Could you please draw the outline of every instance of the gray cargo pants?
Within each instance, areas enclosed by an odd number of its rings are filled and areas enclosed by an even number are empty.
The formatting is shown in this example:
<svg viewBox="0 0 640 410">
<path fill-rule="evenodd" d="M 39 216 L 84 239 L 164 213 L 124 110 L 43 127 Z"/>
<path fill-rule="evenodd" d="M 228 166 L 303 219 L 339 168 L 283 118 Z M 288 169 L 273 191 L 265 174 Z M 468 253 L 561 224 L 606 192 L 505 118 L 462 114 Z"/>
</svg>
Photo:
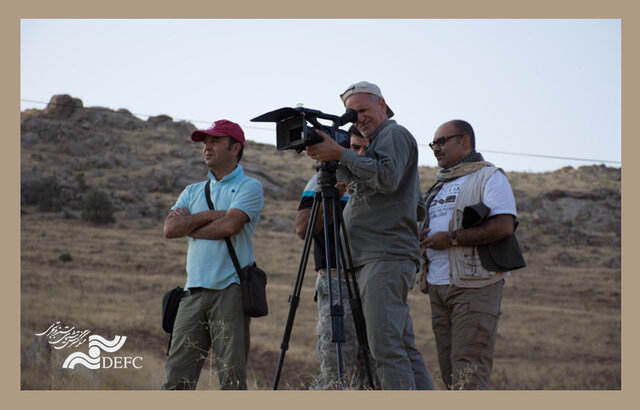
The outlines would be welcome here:
<svg viewBox="0 0 640 410">
<path fill-rule="evenodd" d="M 376 362 L 376 371 L 383 389 L 394 390 L 433 390 L 434 385 L 420 353 L 415 347 L 414 334 L 407 297 L 409 290 L 415 281 L 416 267 L 414 261 L 376 261 L 362 266 L 356 269 L 357 280 L 361 295 L 369 345 L 373 357 Z"/>
</svg>

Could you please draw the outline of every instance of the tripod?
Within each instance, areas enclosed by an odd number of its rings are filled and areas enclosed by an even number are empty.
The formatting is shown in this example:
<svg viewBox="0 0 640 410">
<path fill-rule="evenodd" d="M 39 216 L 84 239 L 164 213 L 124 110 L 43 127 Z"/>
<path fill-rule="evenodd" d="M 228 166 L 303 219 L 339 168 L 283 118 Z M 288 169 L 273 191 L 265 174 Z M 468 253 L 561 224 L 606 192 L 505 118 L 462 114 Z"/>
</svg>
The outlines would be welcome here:
<svg viewBox="0 0 640 410">
<path fill-rule="evenodd" d="M 273 385 L 273 390 L 277 390 L 286 352 L 289 346 L 289 342 L 297 308 L 299 304 L 303 280 L 311 246 L 312 237 L 321 203 L 323 208 L 324 235 L 325 243 L 325 258 L 327 269 L 331 322 L 331 341 L 336 344 L 339 386 L 342 390 L 345 385 L 342 355 L 342 345 L 346 340 L 344 329 L 344 309 L 342 299 L 342 267 L 348 267 L 345 273 L 346 286 L 358 341 L 358 350 L 364 358 L 367 380 L 371 389 L 376 389 L 369 359 L 369 352 L 364 315 L 362 309 L 362 305 L 356 279 L 346 231 L 339 205 L 338 191 L 335 187 L 336 181 L 335 173 L 338 165 L 338 161 L 322 162 L 318 174 L 318 184 L 321 190 L 315 194 L 308 225 L 307 226 L 304 245 L 293 291 L 289 298 L 290 307 L 285 327 L 281 350 Z M 339 303 L 334 303 L 334 293 L 331 272 L 333 263 L 329 245 L 329 226 L 333 223 L 333 239 L 338 286 L 338 297 Z M 344 250 L 339 236 L 337 226 L 341 227 L 344 240 Z M 345 253 L 350 264 L 345 264 Z"/>
</svg>

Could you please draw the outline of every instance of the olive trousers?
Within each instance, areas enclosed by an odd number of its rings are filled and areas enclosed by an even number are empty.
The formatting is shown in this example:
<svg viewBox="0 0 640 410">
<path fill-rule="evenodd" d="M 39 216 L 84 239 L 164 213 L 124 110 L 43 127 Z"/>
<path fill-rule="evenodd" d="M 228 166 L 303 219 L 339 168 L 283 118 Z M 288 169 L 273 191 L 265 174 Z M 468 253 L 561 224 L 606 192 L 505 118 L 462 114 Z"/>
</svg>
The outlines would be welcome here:
<svg viewBox="0 0 640 410">
<path fill-rule="evenodd" d="M 167 390 L 195 389 L 204 362 L 211 347 L 213 352 L 211 370 L 217 373 L 220 389 L 227 390 L 246 390 L 246 365 L 250 342 L 249 331 L 250 317 L 245 314 L 242 308 L 242 297 L 240 286 L 234 283 L 222 290 L 200 288 L 188 290 L 181 300 L 175 321 L 171 344 L 165 368 L 165 373 L 162 389 Z"/>
<path fill-rule="evenodd" d="M 443 381 L 448 389 L 471 389 L 486 390 L 490 389 L 490 380 L 495 347 L 498 321 L 504 281 L 500 281 L 480 288 L 463 288 L 452 285 L 428 285 L 432 317 L 432 326 L 435 336 L 439 363 Z"/>
</svg>

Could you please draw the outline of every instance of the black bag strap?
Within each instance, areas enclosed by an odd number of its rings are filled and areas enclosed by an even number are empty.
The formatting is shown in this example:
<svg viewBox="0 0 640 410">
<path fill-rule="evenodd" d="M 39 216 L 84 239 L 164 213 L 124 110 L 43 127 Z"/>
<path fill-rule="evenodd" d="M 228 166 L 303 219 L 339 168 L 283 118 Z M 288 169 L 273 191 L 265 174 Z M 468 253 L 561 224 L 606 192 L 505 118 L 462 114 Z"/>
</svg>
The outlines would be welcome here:
<svg viewBox="0 0 640 410">
<path fill-rule="evenodd" d="M 237 273 L 240 279 L 243 280 L 241 269 L 235 250 L 233 246 L 229 237 L 225 237 L 225 241 L 230 255 Z M 207 202 L 208 206 L 210 210 L 215 210 L 214 206 L 210 196 L 210 180 L 208 179 L 205 184 L 205 198 Z"/>
</svg>

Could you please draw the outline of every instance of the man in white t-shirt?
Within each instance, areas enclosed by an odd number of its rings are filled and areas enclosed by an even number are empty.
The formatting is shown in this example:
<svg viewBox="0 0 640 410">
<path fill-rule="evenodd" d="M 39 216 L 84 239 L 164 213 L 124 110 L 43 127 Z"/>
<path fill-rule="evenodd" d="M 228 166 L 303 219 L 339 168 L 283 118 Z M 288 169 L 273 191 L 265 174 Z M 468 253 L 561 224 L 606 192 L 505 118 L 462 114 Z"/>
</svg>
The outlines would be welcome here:
<svg viewBox="0 0 640 410">
<path fill-rule="evenodd" d="M 420 237 L 420 244 L 425 253 L 426 262 L 421 281 L 421 290 L 429 295 L 432 314 L 432 325 L 435 335 L 442 378 L 448 389 L 490 389 L 489 380 L 492 366 L 503 285 L 509 272 L 492 272 L 484 267 L 479 257 L 478 246 L 492 244 L 513 234 L 516 211 L 514 196 L 508 181 L 502 170 L 485 161 L 480 153 L 475 151 L 475 137 L 471 125 L 461 120 L 452 120 L 443 124 L 436 130 L 431 147 L 440 167 L 435 184 L 426 192 L 427 219 Z M 462 228 L 462 216 L 465 207 L 475 205 L 481 202 L 491 210 L 480 224 L 470 228 Z"/>
</svg>

